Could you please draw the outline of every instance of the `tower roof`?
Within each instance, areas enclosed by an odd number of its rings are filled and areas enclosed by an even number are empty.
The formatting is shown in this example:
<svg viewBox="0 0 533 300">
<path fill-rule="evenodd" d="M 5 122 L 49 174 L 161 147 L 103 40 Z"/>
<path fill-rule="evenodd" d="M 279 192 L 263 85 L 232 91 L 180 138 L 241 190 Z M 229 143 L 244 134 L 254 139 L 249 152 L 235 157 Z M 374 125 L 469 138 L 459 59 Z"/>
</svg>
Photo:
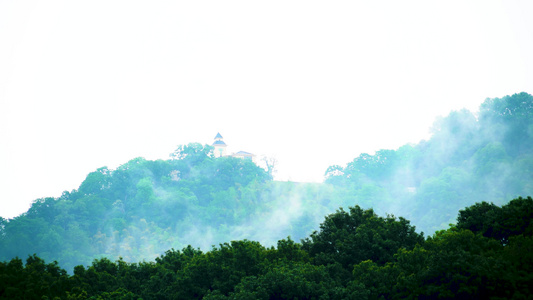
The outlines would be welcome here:
<svg viewBox="0 0 533 300">
<path fill-rule="evenodd" d="M 212 145 L 213 146 L 225 147 L 227 146 L 224 141 L 220 140 L 216 140 Z"/>
<path fill-rule="evenodd" d="M 217 133 L 217 134 L 214 139 L 223 139 L 223 138 L 220 133 Z"/>
</svg>

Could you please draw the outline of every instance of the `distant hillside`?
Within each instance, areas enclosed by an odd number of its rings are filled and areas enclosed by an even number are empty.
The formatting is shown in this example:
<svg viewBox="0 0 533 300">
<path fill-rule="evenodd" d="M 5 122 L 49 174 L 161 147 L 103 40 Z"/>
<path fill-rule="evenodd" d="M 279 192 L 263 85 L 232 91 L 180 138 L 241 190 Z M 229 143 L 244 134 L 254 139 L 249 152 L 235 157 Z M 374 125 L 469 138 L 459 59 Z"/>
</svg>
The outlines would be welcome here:
<svg viewBox="0 0 533 300">
<path fill-rule="evenodd" d="M 509 199 L 533 194 L 533 97 L 525 92 L 501 98 L 488 99 L 482 104 L 478 116 L 467 110 L 451 112 L 448 116 L 438 119 L 433 125 L 431 138 L 416 145 L 406 145 L 396 150 L 379 150 L 374 155 L 362 154 L 344 167 L 336 166 L 329 167 L 326 173 L 326 182 L 333 185 L 348 197 L 352 197 L 354 203 L 368 207 L 374 207 L 378 213 L 391 213 L 407 217 L 420 229 L 430 233 L 443 228 L 455 221 L 455 212 L 461 208 L 477 202 L 485 201 L 503 204 Z"/>
<path fill-rule="evenodd" d="M 26 213 L 10 220 L 0 219 L 0 260 L 8 260 L 16 256 L 25 257 L 34 253 L 48 261 L 56 260 L 68 270 L 79 264 L 88 265 L 96 258 L 105 257 L 130 261 L 152 260 L 170 248 L 179 249 L 189 245 L 207 250 L 213 245 L 234 240 L 256 240 L 268 246 L 287 236 L 299 241 L 313 232 L 325 215 L 335 212 L 337 208 L 358 205 L 365 208 L 373 208 L 380 214 L 390 213 L 408 218 L 418 230 L 431 234 L 454 223 L 458 209 L 484 201 L 503 204 L 510 199 L 533 194 L 533 97 L 525 93 L 488 100 L 483 103 L 477 116 L 466 110 L 455 112 L 436 121 L 431 139 L 415 145 L 406 145 L 396 150 L 381 150 L 372 155 L 362 154 L 344 167 L 332 166 L 326 170 L 326 183 L 273 182 L 270 174 L 250 161 L 232 157 L 214 158 L 212 146 L 196 144 L 180 146 L 169 160 L 150 161 L 138 157 L 113 170 L 103 167 L 89 174 L 77 190 L 63 193 L 62 197 L 37 199 Z"/>
<path fill-rule="evenodd" d="M 79 264 L 89 264 L 94 258 L 105 257 L 116 259 L 122 257 L 127 261 L 151 260 L 170 248 L 180 249 L 189 244 L 206 249 L 229 240 L 246 238 L 261 241 L 272 246 L 281 237 L 293 236 L 299 239 L 304 237 L 315 228 L 326 213 L 334 210 L 329 198 L 332 193 L 320 184 L 301 184 L 289 182 L 273 182 L 269 174 L 250 160 L 231 157 L 214 158 L 211 145 L 190 144 L 178 148 L 169 160 L 148 161 L 142 158 L 136 158 L 114 170 L 103 167 L 89 174 L 77 190 L 66 192 L 59 198 L 45 198 L 36 200 L 27 212 L 11 220 L 2 220 L 0 239 L 0 261 L 35 253 L 48 261 L 57 260 L 63 267 L 70 269 Z"/>
</svg>

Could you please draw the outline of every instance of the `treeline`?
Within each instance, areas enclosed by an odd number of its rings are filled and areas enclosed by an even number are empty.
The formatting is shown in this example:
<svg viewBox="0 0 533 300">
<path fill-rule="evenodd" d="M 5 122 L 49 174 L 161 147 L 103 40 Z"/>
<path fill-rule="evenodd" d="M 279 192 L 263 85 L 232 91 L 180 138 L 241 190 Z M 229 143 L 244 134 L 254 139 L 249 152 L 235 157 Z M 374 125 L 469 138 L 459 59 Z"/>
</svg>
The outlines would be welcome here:
<svg viewBox="0 0 533 300">
<path fill-rule="evenodd" d="M 28 257 L 25 265 L 18 257 L 0 264 L 0 298 L 5 299 L 248 299 L 388 299 L 406 298 L 427 299 L 527 299 L 533 292 L 533 198 L 516 198 L 502 207 L 486 202 L 478 203 L 459 212 L 456 226 L 438 232 L 426 239 L 405 219 L 391 216 L 380 217 L 371 209 L 364 210 L 358 206 L 338 210 L 325 218 L 319 229 L 298 244 L 289 238 L 278 241 L 276 247 L 265 247 L 258 242 L 243 240 L 221 244 L 206 252 L 189 246 L 181 250 L 169 250 L 151 262 L 128 263 L 121 259 L 114 261 L 105 258 L 95 259 L 90 266 L 75 266 L 73 275 L 69 275 L 55 263 L 48 263 L 34 255 Z"/>
<path fill-rule="evenodd" d="M 137 261 L 148 258 L 152 259 L 167 249 L 197 243 L 190 236 L 202 236 L 206 238 L 207 247 L 212 246 L 211 242 L 227 236 L 226 228 L 246 222 L 258 205 L 258 188 L 271 180 L 271 176 L 251 161 L 229 157 L 214 159 L 210 145 L 190 144 L 178 148 L 172 155 L 172 159 L 152 161 L 136 158 L 114 170 L 103 167 L 89 174 L 77 190 L 66 192 L 59 198 L 45 198 L 36 200 L 27 212 L 11 220 L 0 219 L 0 259 L 9 259 L 16 256 L 23 257 L 34 252 L 47 260 L 56 260 L 70 269 L 79 264 L 90 263 L 94 258 L 106 256 L 114 259 L 121 256 L 128 261 Z M 209 234 L 220 236 L 208 238 Z"/>
<path fill-rule="evenodd" d="M 212 147 L 195 143 L 178 147 L 168 160 L 151 161 L 141 158 L 134 159 L 113 170 L 103 167 L 89 174 L 78 189 L 63 193 L 62 197 L 37 199 L 26 213 L 9 220 L 0 218 L 0 262 L 35 254 L 46 261 L 56 261 L 71 274 L 74 266 L 90 264 L 94 259 L 105 257 L 113 261 L 122 257 L 125 262 L 151 261 L 168 249 L 181 249 L 190 244 L 205 251 L 216 245 L 232 240 L 255 240 L 267 247 L 274 246 L 280 238 L 291 236 L 295 241 L 305 238 L 315 230 L 323 217 L 341 207 L 359 206 L 365 209 L 372 207 L 379 216 L 389 213 L 406 217 L 421 232 L 432 234 L 455 223 L 456 211 L 482 201 L 503 205 L 510 199 L 533 194 L 533 96 L 522 93 L 500 98 L 488 99 L 482 104 L 478 116 L 464 109 L 437 120 L 432 137 L 415 145 L 406 145 L 396 150 L 381 150 L 372 155 L 362 154 L 344 167 L 334 165 L 327 170 L 325 183 L 273 182 L 271 174 L 250 161 L 231 157 L 213 158 Z"/>
<path fill-rule="evenodd" d="M 77 190 L 66 192 L 59 198 L 45 198 L 36 200 L 27 212 L 11 220 L 0 219 L 0 260 L 8 260 L 14 257 L 24 257 L 34 253 L 47 261 L 57 261 L 70 272 L 77 265 L 90 263 L 96 258 L 105 257 L 115 260 L 121 257 L 128 262 L 152 260 L 169 248 L 180 249 L 190 244 L 205 250 L 224 241 L 246 239 L 257 240 L 267 245 L 273 245 L 282 237 L 289 235 L 299 240 L 312 232 L 325 214 L 334 211 L 337 201 L 331 200 L 332 190 L 319 184 L 300 184 L 288 182 L 273 182 L 270 174 L 251 161 L 231 157 L 213 158 L 211 146 L 195 144 L 178 147 L 169 160 L 150 161 L 137 157 L 113 171 L 105 167 L 89 174 Z"/>
<path fill-rule="evenodd" d="M 363 153 L 345 166 L 330 166 L 326 173 L 326 182 L 333 185 L 344 194 L 343 198 L 351 198 L 353 202 L 366 207 L 372 207 L 379 213 L 392 213 L 407 217 L 423 231 L 432 233 L 454 222 L 456 211 L 477 202 L 485 201 L 500 204 L 522 195 L 530 195 L 533 190 L 533 97 L 525 92 L 501 98 L 488 99 L 480 106 L 479 113 L 475 114 L 467 110 L 455 111 L 444 117 L 437 119 L 433 126 L 431 139 L 412 145 L 405 145 L 396 150 L 381 150 L 372 155 Z"/>
</svg>

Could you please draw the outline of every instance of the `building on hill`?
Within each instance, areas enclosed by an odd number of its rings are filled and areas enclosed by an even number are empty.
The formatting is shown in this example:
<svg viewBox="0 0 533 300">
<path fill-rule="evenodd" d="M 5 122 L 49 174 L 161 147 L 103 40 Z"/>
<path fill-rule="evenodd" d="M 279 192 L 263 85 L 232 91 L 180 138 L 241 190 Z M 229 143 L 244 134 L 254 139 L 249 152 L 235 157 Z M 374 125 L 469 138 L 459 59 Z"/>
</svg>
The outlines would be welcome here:
<svg viewBox="0 0 533 300">
<path fill-rule="evenodd" d="M 212 145 L 214 148 L 214 153 L 215 157 L 221 157 L 226 156 L 226 150 L 227 146 L 223 140 L 223 138 L 220 133 L 217 133 L 217 134 L 214 139 L 216 139 L 215 140 Z"/>
<path fill-rule="evenodd" d="M 243 151 L 239 151 L 235 153 L 229 154 L 227 154 L 227 145 L 223 140 L 223 136 L 219 133 L 218 132 L 214 139 L 214 141 L 212 145 L 214 148 L 214 153 L 215 157 L 234 157 L 244 159 L 248 159 L 254 162 L 255 164 L 255 155 L 251 153 Z"/>
<path fill-rule="evenodd" d="M 231 155 L 234 157 L 245 159 L 248 159 L 253 161 L 255 156 L 255 155 L 252 154 L 244 151 L 240 151 Z"/>
</svg>

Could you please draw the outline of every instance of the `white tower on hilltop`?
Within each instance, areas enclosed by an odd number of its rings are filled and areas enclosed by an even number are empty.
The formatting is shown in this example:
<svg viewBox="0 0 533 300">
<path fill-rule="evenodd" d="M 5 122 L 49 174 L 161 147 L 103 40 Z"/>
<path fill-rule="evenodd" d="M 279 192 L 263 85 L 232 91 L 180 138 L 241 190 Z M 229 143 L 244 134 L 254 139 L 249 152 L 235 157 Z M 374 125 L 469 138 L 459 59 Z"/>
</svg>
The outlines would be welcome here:
<svg viewBox="0 0 533 300">
<path fill-rule="evenodd" d="M 212 145 L 214 148 L 214 153 L 215 157 L 219 157 L 226 156 L 226 148 L 227 146 L 223 140 L 223 138 L 220 133 L 217 133 L 217 134 L 214 139 L 215 139 L 214 143 Z"/>
</svg>

